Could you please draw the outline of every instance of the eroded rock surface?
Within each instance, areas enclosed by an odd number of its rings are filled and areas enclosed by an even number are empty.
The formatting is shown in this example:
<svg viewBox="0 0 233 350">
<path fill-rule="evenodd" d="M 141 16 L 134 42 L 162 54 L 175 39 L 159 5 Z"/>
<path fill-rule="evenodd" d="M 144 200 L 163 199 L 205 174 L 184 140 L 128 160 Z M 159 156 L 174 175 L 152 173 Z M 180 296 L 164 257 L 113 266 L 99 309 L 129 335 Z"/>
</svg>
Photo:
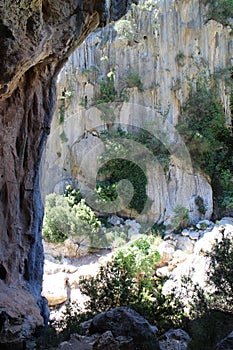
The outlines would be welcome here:
<svg viewBox="0 0 233 350">
<path fill-rule="evenodd" d="M 76 349 L 95 350 L 121 350 L 119 349 L 128 350 L 158 350 L 160 349 L 156 334 L 156 327 L 151 326 L 145 319 L 132 309 L 125 307 L 117 307 L 117 308 L 101 313 L 93 318 L 88 327 L 86 336 L 74 335 L 72 336 L 70 341 L 62 343 L 58 348 L 60 350 Z"/>
<path fill-rule="evenodd" d="M 0 252 L 0 278 L 1 282 L 0 305 L 0 343 L 19 343 L 36 328 L 43 325 L 46 314 L 46 304 L 41 297 L 41 292 L 43 268 L 43 252 L 41 236 L 43 209 L 39 187 L 39 168 L 42 152 L 48 135 L 50 131 L 50 124 L 56 100 L 56 90 L 55 86 L 57 75 L 68 56 L 77 45 L 93 30 L 100 25 L 104 25 L 112 19 L 116 19 L 125 13 L 131 1 L 105 1 L 98 0 L 93 2 L 76 0 L 69 1 L 55 0 L 22 0 L 18 1 L 10 0 L 4 0 L 0 6 L 0 101 L 0 235 L 1 239 Z"/>
<path fill-rule="evenodd" d="M 202 0 L 182 1 L 165 0 L 161 1 L 141 1 L 138 6 L 133 6 L 130 12 L 120 21 L 94 33 L 73 53 L 59 77 L 58 86 L 58 106 L 52 126 L 52 134 L 47 146 L 44 167 L 43 191 L 45 195 L 54 191 L 62 193 L 67 183 L 71 183 L 74 178 L 80 182 L 93 184 L 98 172 L 97 158 L 103 151 L 103 145 L 97 135 L 103 130 L 112 130 L 120 125 L 123 130 L 136 128 L 144 131 L 148 131 L 159 139 L 168 150 L 171 156 L 170 162 L 165 172 L 162 166 L 169 159 L 165 157 L 157 158 L 157 162 L 146 161 L 145 155 L 138 153 L 144 161 L 143 170 L 147 179 L 147 194 L 152 203 L 138 222 L 160 222 L 171 220 L 175 206 L 180 205 L 189 209 L 190 219 L 195 222 L 202 218 L 210 219 L 213 211 L 213 200 L 210 179 L 201 172 L 190 168 L 188 159 L 176 153 L 176 146 L 181 145 L 175 129 L 182 106 L 188 97 L 190 84 L 194 83 L 203 72 L 215 73 L 229 66 L 232 59 L 232 43 L 231 30 L 212 20 L 206 21 L 206 7 Z M 114 75 L 114 87 L 116 91 L 116 100 L 101 108 L 99 103 L 102 97 L 100 93 L 100 81 L 105 81 L 110 73 Z M 218 85 L 228 122 L 231 123 L 230 96 L 223 80 Z M 194 200 L 199 196 L 204 200 L 205 214 L 199 212 Z M 85 162 L 93 165 L 91 171 L 80 176 Z M 124 216 L 130 215 L 135 218 L 135 213 L 124 212 Z M 64 108 L 61 114 L 62 102 Z"/>
</svg>

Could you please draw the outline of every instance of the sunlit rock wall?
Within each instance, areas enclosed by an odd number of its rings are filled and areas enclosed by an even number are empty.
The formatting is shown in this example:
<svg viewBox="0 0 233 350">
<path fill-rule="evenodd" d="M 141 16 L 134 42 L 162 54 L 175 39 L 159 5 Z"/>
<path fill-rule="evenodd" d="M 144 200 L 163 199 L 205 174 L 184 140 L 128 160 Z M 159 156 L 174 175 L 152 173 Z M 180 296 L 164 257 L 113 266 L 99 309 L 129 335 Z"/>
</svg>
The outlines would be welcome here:
<svg viewBox="0 0 233 350">
<path fill-rule="evenodd" d="M 231 30 L 212 20 L 206 21 L 206 8 L 201 1 L 195 0 L 178 1 L 165 0 L 163 1 L 140 1 L 139 6 L 133 6 L 129 13 L 120 21 L 101 30 L 95 31 L 73 54 L 60 75 L 58 82 L 59 95 L 57 112 L 53 121 L 51 136 L 44 157 L 42 189 L 44 194 L 55 191 L 62 192 L 66 184 L 80 180 L 85 181 L 80 175 L 80 165 L 85 158 L 89 159 L 89 168 L 93 178 L 99 168 L 97 160 L 101 147 L 96 147 L 99 130 L 117 128 L 118 122 L 124 130 L 129 126 L 147 130 L 157 137 L 169 150 L 171 156 L 169 168 L 164 172 L 160 165 L 145 162 L 145 172 L 148 179 L 147 193 L 152 201 L 151 208 L 138 218 L 143 221 L 163 222 L 170 218 L 174 208 L 178 205 L 189 208 L 191 218 L 195 221 L 199 217 L 194 202 L 195 196 L 201 196 L 204 200 L 207 209 L 205 217 L 210 219 L 213 208 L 212 190 L 208 177 L 204 174 L 193 170 L 186 148 L 175 129 L 181 107 L 188 95 L 190 84 L 194 84 L 198 77 L 202 74 L 208 75 L 230 66 L 233 60 Z M 113 75 L 115 88 L 117 92 L 117 102 L 110 104 L 107 112 L 96 105 L 100 91 L 100 80 L 106 80 L 109 73 Z M 219 87 L 221 98 L 230 124 L 230 96 L 223 79 L 219 79 Z M 141 83 L 129 81 L 130 75 L 138 78 Z M 176 147 L 183 150 L 177 153 Z"/>
</svg>

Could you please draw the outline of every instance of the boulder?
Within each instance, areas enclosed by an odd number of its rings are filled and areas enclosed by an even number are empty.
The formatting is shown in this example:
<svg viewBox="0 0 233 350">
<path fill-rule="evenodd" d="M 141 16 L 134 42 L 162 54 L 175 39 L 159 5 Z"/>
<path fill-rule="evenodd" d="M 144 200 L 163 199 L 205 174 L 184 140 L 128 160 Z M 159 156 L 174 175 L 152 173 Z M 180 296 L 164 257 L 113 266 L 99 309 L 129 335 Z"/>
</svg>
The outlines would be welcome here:
<svg viewBox="0 0 233 350">
<path fill-rule="evenodd" d="M 6 349 L 17 349 L 20 344 L 23 344 L 25 338 L 28 338 L 35 328 L 40 327 L 43 323 L 43 319 L 40 313 L 39 309 L 36 304 L 36 299 L 31 294 L 28 290 L 9 286 L 5 285 L 3 281 L 0 280 L 0 326 L 2 333 L 0 336 L 0 349 L 5 349 L 4 344 L 8 344 L 9 347 Z M 46 307 L 47 303 L 43 305 Z"/>
<path fill-rule="evenodd" d="M 177 238 L 177 243 L 176 248 L 190 254 L 194 253 L 193 252 L 195 242 L 189 238 L 189 236 L 182 236 L 178 235 Z"/>
<path fill-rule="evenodd" d="M 49 306 L 53 306 L 62 304 L 66 301 L 70 291 L 65 286 L 65 284 L 66 274 L 62 272 L 58 272 L 50 275 L 44 275 L 43 285 L 43 289 L 42 294 L 48 301 Z"/>
<path fill-rule="evenodd" d="M 119 350 L 119 343 L 115 340 L 113 335 L 111 331 L 107 331 L 101 335 L 95 343 L 93 347 L 93 350 Z"/>
<path fill-rule="evenodd" d="M 129 219 L 125 221 L 125 225 L 129 227 L 128 231 L 128 235 L 130 236 L 137 235 L 140 233 L 141 225 L 135 220 L 134 220 Z"/>
<path fill-rule="evenodd" d="M 184 330 L 180 329 L 176 329 L 174 330 L 170 330 L 167 332 L 161 337 L 160 338 L 159 344 L 160 346 L 160 350 L 187 350 L 188 348 L 188 343 L 189 343 L 191 339 L 189 335 Z"/>
<path fill-rule="evenodd" d="M 172 270 L 187 259 L 188 258 L 188 254 L 187 254 L 181 250 L 180 251 L 179 249 L 175 251 L 173 257 L 171 261 L 169 261 L 168 266 L 170 271 Z"/>
<path fill-rule="evenodd" d="M 110 216 L 107 220 L 109 223 L 115 226 L 119 226 L 124 223 L 124 219 L 123 219 L 120 217 L 116 215 L 111 215 L 113 216 Z"/>
<path fill-rule="evenodd" d="M 89 328 L 90 334 L 100 333 L 101 335 L 107 331 L 111 331 L 114 337 L 132 337 L 134 344 L 134 349 L 149 350 L 159 350 L 159 346 L 157 338 L 155 332 L 154 328 L 141 316 L 133 310 L 127 307 L 117 307 L 117 308 L 104 312 L 94 317 Z"/>
<path fill-rule="evenodd" d="M 233 226 L 233 217 L 225 217 L 221 219 L 219 223 L 221 224 L 219 225 L 229 225 Z"/>
<path fill-rule="evenodd" d="M 190 231 L 189 236 L 190 239 L 193 240 L 197 241 L 199 239 L 200 235 L 201 234 L 197 231 Z"/>
<path fill-rule="evenodd" d="M 233 238 L 233 225 L 229 224 L 226 223 L 224 226 L 220 225 L 216 225 L 212 230 L 208 232 L 208 231 L 204 233 L 202 238 L 198 240 L 199 241 L 195 244 L 194 253 L 197 254 L 202 254 L 205 252 L 210 252 L 212 249 L 213 244 L 217 241 L 221 241 L 223 233 L 227 237 L 231 239 Z"/>
<path fill-rule="evenodd" d="M 161 259 L 164 263 L 167 262 L 172 259 L 175 251 L 175 246 L 168 242 L 164 241 L 158 246 L 157 251 L 159 252 Z"/>
</svg>

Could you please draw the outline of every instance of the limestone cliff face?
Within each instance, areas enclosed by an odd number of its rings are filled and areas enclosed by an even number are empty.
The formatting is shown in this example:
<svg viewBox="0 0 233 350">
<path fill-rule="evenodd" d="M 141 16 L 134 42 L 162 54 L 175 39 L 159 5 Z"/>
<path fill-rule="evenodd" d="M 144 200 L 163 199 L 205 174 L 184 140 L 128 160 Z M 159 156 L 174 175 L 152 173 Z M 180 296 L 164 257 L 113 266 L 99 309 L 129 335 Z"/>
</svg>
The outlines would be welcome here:
<svg viewBox="0 0 233 350">
<path fill-rule="evenodd" d="M 95 28 L 124 14 L 132 1 L 82 1 L 43 0 L 24 1 L 4 0 L 0 6 L 0 124 L 0 254 L 0 348 L 3 343 L 11 344 L 13 349 L 16 343 L 20 343 L 39 327 L 43 325 L 47 315 L 47 308 L 46 303 L 41 297 L 43 266 L 43 252 L 41 234 L 43 208 L 39 188 L 39 172 L 40 160 L 47 137 L 50 131 L 50 124 L 56 100 L 56 81 L 57 75 L 65 61 L 74 48 Z"/>
<path fill-rule="evenodd" d="M 206 21 L 206 8 L 200 0 L 164 0 L 162 1 L 140 1 L 138 6 L 133 6 L 130 12 L 120 21 L 94 33 L 73 53 L 59 77 L 58 84 L 59 93 L 58 106 L 53 122 L 51 135 L 46 152 L 44 166 L 43 193 L 62 192 L 66 184 L 77 179 L 87 183 L 93 183 L 98 169 L 97 158 L 104 149 L 104 144 L 97 138 L 99 130 L 116 128 L 120 124 L 123 129 L 134 127 L 148 131 L 157 137 L 165 146 L 171 155 L 169 168 L 165 173 L 158 163 L 145 162 L 144 170 L 148 180 L 147 193 L 153 202 L 151 208 L 140 219 L 144 221 L 160 222 L 169 219 L 175 206 L 181 205 L 189 209 L 192 220 L 196 220 L 199 216 L 195 206 L 195 196 L 203 197 L 207 209 L 205 217 L 210 218 L 213 208 L 212 190 L 208 179 L 204 174 L 194 171 L 186 148 L 175 129 L 181 107 L 189 94 L 189 84 L 196 81 L 197 77 L 204 72 L 213 73 L 230 66 L 233 58 L 231 30 L 212 20 Z M 114 78 L 114 86 L 117 92 L 116 100 L 103 109 L 98 105 L 101 89 L 100 80 L 104 81 L 112 74 Z M 226 114 L 230 124 L 230 93 L 227 89 L 223 80 L 219 80 L 219 87 Z M 89 162 L 89 171 L 82 176 L 84 170 L 82 165 Z"/>
</svg>

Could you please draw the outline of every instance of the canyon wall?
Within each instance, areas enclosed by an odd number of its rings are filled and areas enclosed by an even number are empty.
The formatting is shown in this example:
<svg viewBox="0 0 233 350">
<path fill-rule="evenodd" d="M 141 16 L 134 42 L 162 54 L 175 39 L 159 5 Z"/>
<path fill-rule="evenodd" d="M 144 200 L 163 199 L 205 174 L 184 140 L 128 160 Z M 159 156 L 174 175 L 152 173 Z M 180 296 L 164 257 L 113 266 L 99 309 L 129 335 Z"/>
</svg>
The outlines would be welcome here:
<svg viewBox="0 0 233 350">
<path fill-rule="evenodd" d="M 62 193 L 67 184 L 79 182 L 79 186 L 88 187 L 91 192 L 94 187 L 99 167 L 98 158 L 107 147 L 99 137 L 99 132 L 115 130 L 120 126 L 125 131 L 136 129 L 147 131 L 157 138 L 169 152 L 170 156 L 168 168 L 164 170 L 162 162 L 157 159 L 145 161 L 142 166 L 147 179 L 147 194 L 153 203 L 140 214 L 126 212 L 128 216 L 132 216 L 143 222 L 169 222 L 177 206 L 188 208 L 190 216 L 193 221 L 203 218 L 210 218 L 213 211 L 213 198 L 210 180 L 203 172 L 194 168 L 187 149 L 175 127 L 182 107 L 188 96 L 191 84 L 195 84 L 202 74 L 207 76 L 222 71 L 232 65 L 233 55 L 233 44 L 230 27 L 225 27 L 214 20 L 207 21 L 207 7 L 199 0 L 166 0 L 162 1 L 139 1 L 139 6 L 133 6 L 124 18 L 119 21 L 93 33 L 72 55 L 60 75 L 58 81 L 58 104 L 51 130 L 51 134 L 44 158 L 42 173 L 42 191 L 44 195 L 53 191 Z M 222 102 L 229 124 L 231 123 L 230 100 L 230 93 L 223 78 L 219 80 L 219 88 Z M 101 100 L 101 84 L 111 79 L 115 82 L 116 97 L 104 105 Z M 206 211 L 202 216 L 194 202 L 197 197 L 203 198 Z M 138 156 L 142 150 L 141 146 Z"/>
<path fill-rule="evenodd" d="M 50 130 L 50 125 L 56 101 L 56 81 L 58 73 L 71 53 L 84 39 L 90 32 L 99 26 L 103 26 L 108 22 L 125 14 L 130 5 L 131 1 L 97 1 L 93 2 L 76 0 L 69 1 L 53 0 L 45 0 L 21 1 L 7 0 L 0 5 L 0 124 L 0 253 L 0 348 L 13 349 L 23 348 L 24 340 L 38 329 L 43 326 L 48 317 L 47 303 L 41 296 L 43 269 L 43 252 L 41 232 L 43 215 L 43 207 L 40 194 L 39 183 L 39 170 L 41 157 L 46 140 Z"/>
</svg>

